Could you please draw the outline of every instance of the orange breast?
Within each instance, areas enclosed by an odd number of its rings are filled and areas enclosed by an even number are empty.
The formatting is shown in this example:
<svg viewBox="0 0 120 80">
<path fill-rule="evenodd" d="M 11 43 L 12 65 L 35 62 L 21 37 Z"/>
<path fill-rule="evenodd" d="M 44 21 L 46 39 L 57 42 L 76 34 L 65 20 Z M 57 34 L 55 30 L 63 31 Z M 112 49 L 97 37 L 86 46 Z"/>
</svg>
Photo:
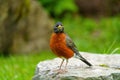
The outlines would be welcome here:
<svg viewBox="0 0 120 80">
<path fill-rule="evenodd" d="M 66 35 L 63 33 L 56 33 L 58 34 L 54 33 L 53 33 L 50 40 L 50 47 L 51 49 L 57 56 L 67 58 L 67 59 L 72 57 L 74 54 L 74 53 L 71 49 L 67 47 L 66 42 Z"/>
</svg>

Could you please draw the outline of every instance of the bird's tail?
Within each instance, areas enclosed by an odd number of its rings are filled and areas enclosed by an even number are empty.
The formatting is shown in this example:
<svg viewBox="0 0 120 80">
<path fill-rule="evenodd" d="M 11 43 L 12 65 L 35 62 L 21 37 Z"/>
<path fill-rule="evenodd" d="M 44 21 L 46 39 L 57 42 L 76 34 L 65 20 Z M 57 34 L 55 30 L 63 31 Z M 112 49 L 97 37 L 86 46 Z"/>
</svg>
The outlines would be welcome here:
<svg viewBox="0 0 120 80">
<path fill-rule="evenodd" d="M 77 58 L 84 62 L 85 63 L 89 66 L 92 66 L 92 64 L 85 59 L 85 58 L 81 56 L 79 52 L 75 54 L 75 58 Z"/>
</svg>

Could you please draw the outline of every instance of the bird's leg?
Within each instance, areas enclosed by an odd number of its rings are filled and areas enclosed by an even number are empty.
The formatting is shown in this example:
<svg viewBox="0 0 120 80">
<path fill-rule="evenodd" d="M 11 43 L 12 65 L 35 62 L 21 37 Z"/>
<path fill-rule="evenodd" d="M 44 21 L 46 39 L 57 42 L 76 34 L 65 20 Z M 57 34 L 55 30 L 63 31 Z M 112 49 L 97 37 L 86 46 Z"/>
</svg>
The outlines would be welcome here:
<svg viewBox="0 0 120 80">
<path fill-rule="evenodd" d="M 65 59 L 62 59 L 62 62 L 61 62 L 59 70 L 61 70 L 62 65 Z"/>
<path fill-rule="evenodd" d="M 66 59 L 66 62 L 65 69 L 61 69 L 62 66 L 65 59 L 62 59 L 62 61 L 60 65 L 60 67 L 58 71 L 59 73 L 63 73 L 67 72 L 66 68 L 68 61 L 68 59 Z"/>
<path fill-rule="evenodd" d="M 65 70 L 67 69 L 68 59 L 66 59 Z"/>
</svg>

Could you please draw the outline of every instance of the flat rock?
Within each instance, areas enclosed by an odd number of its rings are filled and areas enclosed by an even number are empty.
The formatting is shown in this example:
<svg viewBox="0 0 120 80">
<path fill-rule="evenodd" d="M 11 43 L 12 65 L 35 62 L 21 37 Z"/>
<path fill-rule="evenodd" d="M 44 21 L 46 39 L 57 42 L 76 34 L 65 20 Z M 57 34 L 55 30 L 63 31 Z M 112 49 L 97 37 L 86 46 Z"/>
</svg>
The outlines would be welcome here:
<svg viewBox="0 0 120 80">
<path fill-rule="evenodd" d="M 73 58 L 69 59 L 69 61 L 67 67 L 67 72 L 61 73 L 60 74 L 57 70 L 59 69 L 60 62 L 63 61 L 59 58 L 56 58 L 52 60 L 47 60 L 39 63 L 36 68 L 35 74 L 33 78 L 33 80 L 120 80 L 120 55 L 118 54 L 106 55 L 108 54 L 93 54 L 82 52 L 81 51 L 81 55 L 87 59 L 87 60 L 93 64 L 93 66 L 91 67 L 88 66 L 81 61 L 77 59 Z M 65 62 L 62 67 L 63 70 L 65 66 Z"/>
</svg>

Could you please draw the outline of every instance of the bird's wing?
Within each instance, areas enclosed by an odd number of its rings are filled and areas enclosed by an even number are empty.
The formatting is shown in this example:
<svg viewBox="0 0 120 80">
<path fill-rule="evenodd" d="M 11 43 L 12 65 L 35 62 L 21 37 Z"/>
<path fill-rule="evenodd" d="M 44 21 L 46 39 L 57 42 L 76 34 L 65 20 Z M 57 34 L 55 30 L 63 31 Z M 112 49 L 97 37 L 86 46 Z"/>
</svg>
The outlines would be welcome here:
<svg viewBox="0 0 120 80">
<path fill-rule="evenodd" d="M 73 51 L 75 52 L 73 53 L 77 53 L 78 51 L 76 46 L 70 37 L 66 34 L 66 45 Z"/>
<path fill-rule="evenodd" d="M 88 62 L 85 58 L 80 55 L 79 51 L 78 51 L 76 46 L 72 40 L 67 34 L 66 37 L 66 44 L 75 54 L 75 56 L 73 56 L 81 60 L 87 64 L 88 66 L 92 66 L 92 64 Z"/>
</svg>

